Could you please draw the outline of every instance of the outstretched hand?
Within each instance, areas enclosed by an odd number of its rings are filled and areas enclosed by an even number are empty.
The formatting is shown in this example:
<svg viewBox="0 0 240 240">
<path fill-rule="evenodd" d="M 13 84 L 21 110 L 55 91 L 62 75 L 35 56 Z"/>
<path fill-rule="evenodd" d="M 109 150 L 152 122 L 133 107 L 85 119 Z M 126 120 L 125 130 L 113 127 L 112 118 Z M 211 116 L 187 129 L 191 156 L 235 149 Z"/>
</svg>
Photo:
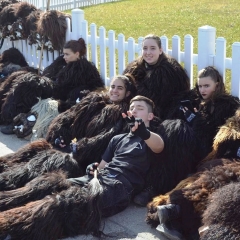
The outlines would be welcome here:
<svg viewBox="0 0 240 240">
<path fill-rule="evenodd" d="M 123 117 L 131 128 L 131 130 L 132 134 L 138 136 L 144 140 L 146 140 L 150 138 L 151 134 L 149 130 L 146 127 L 143 121 L 139 118 L 135 118 L 130 111 L 127 111 L 127 114 L 123 113 L 122 114 Z"/>
</svg>

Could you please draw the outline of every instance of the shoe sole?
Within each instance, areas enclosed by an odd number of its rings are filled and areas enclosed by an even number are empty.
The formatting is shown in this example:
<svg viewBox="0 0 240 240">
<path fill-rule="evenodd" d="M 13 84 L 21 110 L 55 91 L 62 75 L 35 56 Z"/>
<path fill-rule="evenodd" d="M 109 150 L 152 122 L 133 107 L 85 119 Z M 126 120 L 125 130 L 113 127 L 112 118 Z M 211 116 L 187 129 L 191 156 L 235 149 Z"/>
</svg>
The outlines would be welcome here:
<svg viewBox="0 0 240 240">
<path fill-rule="evenodd" d="M 159 224 L 156 229 L 157 230 L 160 232 L 162 232 L 160 233 L 168 238 L 168 239 L 173 240 L 184 240 L 183 236 L 179 233 L 174 230 L 170 230 L 163 226 L 163 224 Z M 173 235 L 174 232 L 177 235 Z"/>
<path fill-rule="evenodd" d="M 157 206 L 157 211 L 160 224 L 162 224 L 168 221 L 169 220 L 168 217 L 167 212 L 165 208 L 165 205 L 161 206 Z"/>
</svg>

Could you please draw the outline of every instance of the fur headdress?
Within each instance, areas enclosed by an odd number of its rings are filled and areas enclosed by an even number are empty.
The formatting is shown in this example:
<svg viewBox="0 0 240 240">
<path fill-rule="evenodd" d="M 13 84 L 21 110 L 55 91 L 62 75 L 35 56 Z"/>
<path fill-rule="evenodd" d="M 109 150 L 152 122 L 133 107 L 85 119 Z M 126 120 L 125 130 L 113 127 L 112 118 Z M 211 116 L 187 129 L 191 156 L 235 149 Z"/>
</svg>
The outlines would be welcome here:
<svg viewBox="0 0 240 240">
<path fill-rule="evenodd" d="M 49 50 L 62 50 L 65 42 L 66 40 L 66 32 L 67 28 L 66 17 L 69 17 L 69 15 L 63 13 L 56 10 L 51 10 L 46 12 L 42 12 L 39 17 L 39 19 L 37 23 L 37 31 L 40 35 L 42 38 L 44 42 L 43 42 Z M 50 41 L 49 43 L 47 42 Z"/>
</svg>

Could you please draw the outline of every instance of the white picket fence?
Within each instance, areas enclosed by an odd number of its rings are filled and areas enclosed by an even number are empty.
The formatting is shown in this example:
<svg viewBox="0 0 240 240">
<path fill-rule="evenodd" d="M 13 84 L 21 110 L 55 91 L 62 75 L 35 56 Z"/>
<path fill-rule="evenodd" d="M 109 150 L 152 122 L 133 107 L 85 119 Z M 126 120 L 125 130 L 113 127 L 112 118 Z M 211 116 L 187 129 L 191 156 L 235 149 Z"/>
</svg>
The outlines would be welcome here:
<svg viewBox="0 0 240 240">
<path fill-rule="evenodd" d="M 64 11 L 77 8 L 81 8 L 99 4 L 113 2 L 118 1 L 120 0 L 50 0 L 50 10 L 53 10 Z M 22 2 L 27 2 L 32 4 L 38 8 L 44 10 L 47 8 L 47 0 L 22 0 Z"/>
<path fill-rule="evenodd" d="M 67 18 L 68 28 L 66 36 L 66 41 L 73 39 L 84 38 L 88 47 L 87 58 L 93 62 L 99 70 L 101 75 L 105 79 L 105 83 L 108 87 L 110 79 L 115 75 L 122 73 L 128 63 L 134 60 L 137 56 L 141 55 L 141 44 L 144 37 L 140 37 L 136 40 L 131 37 L 126 40 L 124 34 L 119 34 L 116 38 L 115 33 L 112 29 L 106 33 L 106 29 L 102 26 L 98 28 L 93 22 L 89 27 L 87 20 L 84 19 L 84 11 L 80 9 L 75 9 L 71 11 L 72 21 Z M 193 66 L 196 64 L 199 70 L 209 65 L 215 66 L 225 78 L 225 70 L 227 69 L 231 70 L 231 93 L 235 96 L 240 97 L 240 42 L 236 42 L 232 44 L 232 58 L 226 58 L 226 40 L 222 37 L 216 39 L 216 28 L 209 26 L 203 26 L 198 28 L 198 54 L 193 53 L 193 37 L 187 34 L 184 38 L 184 51 L 181 51 L 181 40 L 179 36 L 175 35 L 172 38 L 172 49 L 168 49 L 168 39 L 165 35 L 161 37 L 164 52 L 175 58 L 180 62 L 183 63 L 191 81 L 191 86 L 193 86 L 193 79 L 197 77 L 193 75 Z M 24 55 L 31 66 L 38 67 L 39 65 L 39 61 L 40 51 L 37 51 L 35 46 L 29 46 L 26 39 L 13 42 L 5 41 L 0 53 L 6 49 L 13 46 L 17 47 Z M 48 66 L 55 58 L 59 56 L 59 52 L 56 51 L 53 53 L 44 50 L 41 68 Z M 70 25 L 72 25 L 72 31 L 70 31 Z"/>
</svg>

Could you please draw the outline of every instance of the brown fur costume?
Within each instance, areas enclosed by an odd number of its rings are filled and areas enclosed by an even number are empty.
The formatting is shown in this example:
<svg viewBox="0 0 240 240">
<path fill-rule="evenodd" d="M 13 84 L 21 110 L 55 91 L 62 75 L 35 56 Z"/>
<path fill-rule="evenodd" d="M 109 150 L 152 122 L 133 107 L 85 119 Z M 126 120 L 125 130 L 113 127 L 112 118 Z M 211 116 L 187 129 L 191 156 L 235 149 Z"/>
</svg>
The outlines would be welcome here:
<svg viewBox="0 0 240 240">
<path fill-rule="evenodd" d="M 203 233 L 201 237 L 202 240 L 211 240 L 222 239 L 233 240 L 240 239 L 240 183 L 231 183 L 222 187 L 213 193 L 211 197 L 210 202 L 205 211 L 203 215 L 203 225 L 209 227 Z"/>
<path fill-rule="evenodd" d="M 200 225 L 200 216 L 206 206 L 207 198 L 210 194 L 222 184 L 225 184 L 231 181 L 238 181 L 238 177 L 234 176 L 230 177 L 232 170 L 228 170 L 228 165 L 234 168 L 238 168 L 238 163 L 231 163 L 232 161 L 240 159 L 239 158 L 238 150 L 240 145 L 239 134 L 240 119 L 239 117 L 240 109 L 238 109 L 233 117 L 229 118 L 225 124 L 220 128 L 218 133 L 215 138 L 213 146 L 213 151 L 198 165 L 198 173 L 182 181 L 170 192 L 164 195 L 160 195 L 154 199 L 151 203 L 148 204 L 148 215 L 147 220 L 152 226 L 156 226 L 159 220 L 157 215 L 156 208 L 159 205 L 164 205 L 170 203 L 183 204 L 183 214 L 190 216 L 194 219 L 189 220 L 183 218 L 182 223 L 185 228 L 185 233 L 191 229 L 189 222 L 195 224 L 193 228 L 196 232 L 196 228 Z M 188 215 L 190 212 L 189 208 L 196 211 L 195 215 Z M 230 159 L 214 159 L 217 157 L 227 157 Z M 188 223 L 189 229 L 185 227 Z M 221 184 L 218 182 L 221 181 Z M 199 183 L 197 186 L 196 183 Z"/>
<path fill-rule="evenodd" d="M 154 101 L 156 107 L 155 111 L 155 115 L 161 118 L 162 120 L 176 118 L 183 118 L 181 111 L 179 111 L 180 104 L 180 100 L 187 99 L 193 100 L 196 96 L 195 92 L 190 91 L 190 82 L 188 77 L 186 73 L 180 64 L 173 58 L 167 57 L 162 60 L 159 64 L 157 64 L 150 68 L 146 67 L 144 62 L 141 64 L 136 60 L 129 64 L 123 73 L 129 73 L 133 75 L 136 81 L 137 89 L 137 94 L 145 96 L 149 98 Z"/>
<path fill-rule="evenodd" d="M 12 122 L 13 118 L 17 116 L 20 113 L 28 113 L 31 109 L 31 107 L 37 103 L 39 98 L 45 99 L 51 97 L 53 88 L 51 80 L 45 77 L 41 77 L 34 73 L 29 72 L 22 75 L 14 80 L 13 80 L 11 89 L 6 93 L 6 97 L 3 104 L 1 109 L 2 119 L 7 122 Z"/>
<path fill-rule="evenodd" d="M 66 145 L 69 146 L 72 139 L 77 138 L 77 152 L 73 155 L 82 170 L 85 171 L 87 165 L 95 161 L 100 162 L 103 153 L 112 137 L 124 131 L 124 126 L 126 127 L 125 123 L 121 115 L 122 112 L 127 112 L 129 105 L 125 102 L 118 104 L 113 104 L 109 101 L 109 97 L 103 93 L 91 92 L 77 104 L 70 109 L 56 117 L 49 127 L 48 133 L 46 138 L 51 144 L 55 145 L 55 140 L 60 136 L 62 136 Z"/>
</svg>

